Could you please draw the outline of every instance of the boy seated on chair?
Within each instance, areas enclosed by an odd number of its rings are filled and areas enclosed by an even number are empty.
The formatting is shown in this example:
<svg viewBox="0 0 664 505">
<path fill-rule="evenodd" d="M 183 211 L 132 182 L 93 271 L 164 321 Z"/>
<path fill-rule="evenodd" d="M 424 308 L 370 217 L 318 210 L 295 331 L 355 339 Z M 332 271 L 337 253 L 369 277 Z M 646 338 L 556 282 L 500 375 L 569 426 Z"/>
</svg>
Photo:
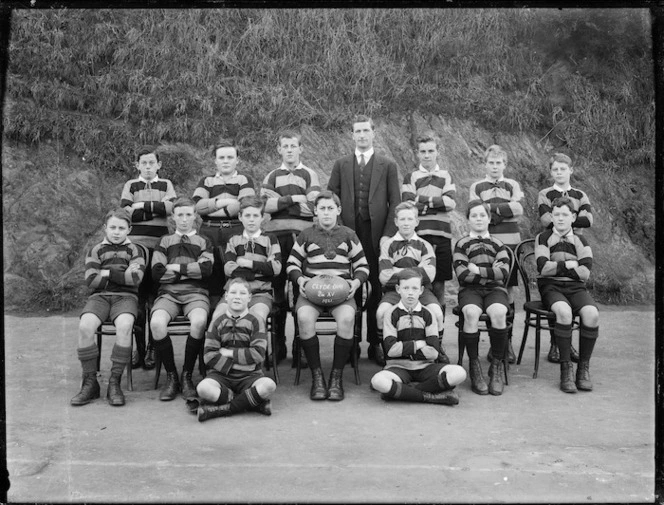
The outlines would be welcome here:
<svg viewBox="0 0 664 505">
<path fill-rule="evenodd" d="M 248 282 L 239 276 L 228 280 L 224 297 L 226 310 L 213 320 L 205 337 L 204 358 L 207 369 L 206 377 L 196 386 L 199 399 L 191 399 L 187 401 L 191 412 L 198 415 L 198 420 L 202 422 L 212 418 L 229 416 L 247 410 L 254 410 L 266 415 L 271 415 L 270 397 L 276 389 L 276 383 L 270 378 L 263 376 L 262 365 L 267 351 L 267 341 L 265 331 L 261 329 L 259 320 L 247 309 L 252 296 Z"/>
<path fill-rule="evenodd" d="M 436 319 L 427 308 L 422 306 L 420 301 L 424 290 L 422 272 L 414 268 L 405 268 L 396 273 L 397 283 L 395 287 L 400 301 L 385 313 L 383 335 L 381 336 L 386 362 L 386 367 L 371 378 L 372 387 L 379 392 L 384 400 L 396 400 L 451 405 L 458 404 L 459 398 L 453 387 L 465 381 L 466 373 L 462 366 L 435 362 L 440 352 L 440 346 Z"/>
<path fill-rule="evenodd" d="M 506 246 L 501 241 L 490 235 L 488 230 L 492 212 L 488 204 L 480 200 L 474 200 L 469 202 L 466 214 L 470 229 L 469 234 L 458 241 L 455 247 L 453 257 L 454 269 L 459 283 L 458 304 L 464 320 L 463 328 L 459 328 L 469 359 L 469 372 L 473 393 L 499 395 L 503 392 L 504 357 L 506 352 L 508 331 L 507 320 L 509 301 L 505 285 L 510 272 L 510 257 Z M 492 353 L 492 358 L 489 372 L 490 382 L 488 387 L 483 377 L 478 352 L 480 331 L 478 326 L 480 317 L 485 311 L 491 321 L 488 330 Z"/>
<path fill-rule="evenodd" d="M 264 216 L 264 200 L 256 196 L 243 197 L 240 201 L 239 219 L 243 226 L 243 232 L 230 237 L 223 254 L 224 272 L 228 280 L 239 276 L 247 281 L 252 295 L 249 304 L 249 312 L 258 319 L 261 331 L 266 333 L 266 321 L 272 309 L 273 301 L 272 279 L 281 272 L 281 253 L 279 243 L 276 237 L 262 233 L 261 226 Z M 228 310 L 228 303 L 223 298 L 217 306 L 210 321 L 214 321 Z"/>
<path fill-rule="evenodd" d="M 162 237 L 159 244 L 154 251 L 152 263 L 152 274 L 155 281 L 160 283 L 158 294 L 151 311 L 150 327 L 155 341 L 155 350 L 167 373 L 167 381 L 159 396 L 160 400 L 167 401 L 173 400 L 181 390 L 185 399 L 196 396 L 196 391 L 192 379 L 193 369 L 200 350 L 209 312 L 209 303 L 206 279 L 212 273 L 213 257 L 211 242 L 196 232 L 196 214 L 193 200 L 182 198 L 175 201 L 173 205 L 173 217 L 176 229 L 174 233 Z M 173 345 L 168 333 L 169 322 L 183 313 L 190 321 L 190 332 L 185 345 L 185 353 L 181 381 L 178 377 L 174 356 Z"/>
<path fill-rule="evenodd" d="M 79 332 L 77 353 L 82 367 L 82 386 L 80 392 L 70 400 L 71 405 L 77 406 L 84 405 L 100 396 L 100 387 L 96 377 L 99 350 L 94 340 L 95 333 L 101 324 L 109 319 L 116 327 L 116 341 L 111 353 L 112 364 L 107 393 L 107 399 L 110 405 L 117 406 L 124 405 L 125 401 L 120 382 L 123 371 L 131 359 L 131 344 L 133 326 L 138 310 L 138 288 L 143 278 L 145 269 L 145 259 L 141 248 L 131 242 L 127 237 L 131 229 L 131 217 L 125 209 L 114 209 L 106 214 L 104 227 L 105 237 L 102 242 L 94 246 L 87 255 L 85 265 L 85 280 L 92 292 L 82 312 L 79 324 Z"/>
<path fill-rule="evenodd" d="M 589 373 L 589 362 L 598 336 L 599 316 L 598 308 L 586 287 L 592 265 L 592 251 L 586 239 L 573 231 L 572 227 L 577 215 L 576 207 L 569 197 L 558 197 L 552 203 L 553 228 L 537 235 L 535 242 L 535 255 L 539 274 L 538 285 L 543 305 L 555 314 L 554 336 L 559 349 L 561 374 L 560 389 L 567 393 L 576 393 L 578 389 L 585 391 L 591 391 L 593 387 Z M 575 382 L 571 360 L 571 343 L 573 315 L 578 313 L 580 317 L 579 358 Z"/>
<path fill-rule="evenodd" d="M 302 347 L 312 374 L 312 384 L 310 395 L 311 400 L 325 400 L 340 401 L 344 399 L 344 393 L 342 381 L 343 369 L 350 355 L 353 345 L 355 316 L 357 307 L 354 297 L 355 293 L 368 278 L 369 268 L 362 246 L 356 233 L 348 227 L 338 224 L 337 219 L 341 212 L 339 196 L 327 190 L 319 193 L 314 202 L 318 222 L 311 227 L 302 231 L 297 238 L 287 262 L 287 272 L 291 281 L 299 286 L 300 291 L 295 308 Z M 328 389 L 322 371 L 320 361 L 319 341 L 315 329 L 316 322 L 324 308 L 313 303 L 306 298 L 305 287 L 311 278 L 321 274 L 336 275 L 346 280 L 350 287 L 350 292 L 346 300 L 329 309 L 337 324 L 337 333 L 334 343 L 334 354 Z"/>
<path fill-rule="evenodd" d="M 436 274 L 435 253 L 431 244 L 417 235 L 415 231 L 419 223 L 418 209 L 413 202 L 405 201 L 395 207 L 395 222 L 398 230 L 396 234 L 383 242 L 379 259 L 379 280 L 383 288 L 384 294 L 377 311 L 378 338 L 382 340 L 384 316 L 400 301 L 399 293 L 395 290 L 399 279 L 398 275 L 406 268 L 414 268 L 420 272 L 423 282 L 423 289 L 419 301 L 429 310 L 436 320 L 439 336 L 439 355 L 436 361 L 446 364 L 450 362 L 442 346 L 444 317 L 438 298 L 432 291 L 432 284 Z"/>
</svg>

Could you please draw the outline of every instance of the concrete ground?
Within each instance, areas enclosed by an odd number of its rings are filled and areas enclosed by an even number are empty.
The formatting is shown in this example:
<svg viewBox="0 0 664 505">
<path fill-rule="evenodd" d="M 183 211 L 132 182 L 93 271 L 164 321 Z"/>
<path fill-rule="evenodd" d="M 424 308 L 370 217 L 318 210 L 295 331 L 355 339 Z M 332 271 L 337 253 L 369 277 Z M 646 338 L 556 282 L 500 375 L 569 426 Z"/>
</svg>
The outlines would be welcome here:
<svg viewBox="0 0 664 505">
<path fill-rule="evenodd" d="M 378 367 L 366 359 L 365 343 L 360 364 L 362 384 L 358 387 L 348 366 L 345 375 L 346 400 L 340 403 L 309 401 L 310 374 L 305 370 L 300 385 L 294 387 L 290 359 L 280 365 L 281 380 L 272 402 L 272 417 L 251 413 L 200 423 L 186 411 L 182 400 L 161 403 L 152 387 L 153 372 L 134 371 L 134 392 L 126 392 L 127 404 L 119 409 L 107 405 L 105 397 L 113 338 L 106 338 L 102 358 L 102 398 L 84 407 L 70 407 L 69 400 L 80 388 L 80 367 L 75 355 L 77 317 L 22 318 L 5 315 L 7 465 L 10 476 L 9 502 L 535 502 L 654 502 L 655 361 L 654 310 L 601 307 L 601 330 L 590 369 L 596 391 L 567 395 L 558 390 L 559 368 L 547 362 L 548 334 L 543 339 L 539 378 L 533 379 L 534 333 L 532 329 L 522 364 L 510 368 L 510 384 L 501 398 L 472 394 L 469 380 L 458 388 L 462 402 L 455 407 L 382 401 L 368 386 Z M 446 320 L 446 348 L 453 361 L 457 356 L 455 316 Z M 325 373 L 331 365 L 331 339 L 321 339 Z M 514 341 L 518 351 L 523 325 L 523 313 L 517 312 Z M 176 363 L 181 364 L 184 342 L 176 340 Z M 488 338 L 483 334 L 480 351 L 486 355 Z M 482 358 L 485 375 L 489 364 Z"/>
</svg>

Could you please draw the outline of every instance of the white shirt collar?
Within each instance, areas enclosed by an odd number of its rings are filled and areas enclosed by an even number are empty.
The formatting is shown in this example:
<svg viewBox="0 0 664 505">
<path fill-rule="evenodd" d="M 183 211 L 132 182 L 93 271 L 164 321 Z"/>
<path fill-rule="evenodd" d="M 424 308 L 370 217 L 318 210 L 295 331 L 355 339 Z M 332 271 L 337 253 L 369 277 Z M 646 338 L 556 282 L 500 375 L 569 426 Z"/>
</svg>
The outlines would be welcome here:
<svg viewBox="0 0 664 505">
<path fill-rule="evenodd" d="M 250 235 L 245 231 L 247 230 L 243 230 L 243 237 L 248 240 L 251 239 L 255 239 L 261 235 L 261 230 L 259 229 L 254 235 Z"/>
<path fill-rule="evenodd" d="M 231 313 L 230 309 L 227 309 L 226 314 L 229 317 L 233 319 L 239 319 L 247 315 L 249 312 L 248 308 L 246 308 L 242 313 L 236 316 Z"/>
<path fill-rule="evenodd" d="M 189 237 L 191 237 L 195 235 L 196 234 L 196 230 L 193 230 L 185 234 L 182 233 L 177 230 L 175 230 L 175 234 L 176 234 L 181 237 L 185 235 L 186 235 Z"/>
<path fill-rule="evenodd" d="M 422 308 L 421 303 L 418 301 L 416 305 L 410 310 L 404 306 L 403 302 L 400 300 L 398 303 L 399 308 L 411 312 L 420 311 Z"/>
<path fill-rule="evenodd" d="M 283 162 L 279 168 L 280 169 L 290 171 L 292 172 L 305 166 L 303 164 L 301 161 L 297 166 L 292 169 L 291 169 L 284 163 Z"/>
<path fill-rule="evenodd" d="M 227 175 L 219 174 L 215 172 L 215 176 L 213 177 L 224 180 L 227 178 L 232 178 L 238 175 L 238 171 L 236 170 L 232 173 Z"/>
<path fill-rule="evenodd" d="M 482 239 L 490 238 L 490 234 L 488 231 L 483 234 L 479 234 L 471 230 L 470 232 L 469 230 L 469 234 L 471 238 L 484 238 Z"/>
<path fill-rule="evenodd" d="M 151 183 L 156 182 L 159 180 L 158 176 L 156 176 L 150 181 L 149 181 L 141 176 L 139 174 L 138 180 L 145 183 Z"/>
<path fill-rule="evenodd" d="M 114 244 L 111 242 L 105 237 L 104 238 L 102 241 L 103 244 L 112 245 L 125 245 L 131 242 L 129 238 L 126 238 L 125 241 L 120 244 Z"/>
<path fill-rule="evenodd" d="M 408 239 L 405 238 L 397 231 L 395 235 L 394 236 L 394 240 L 396 241 L 403 240 L 401 241 L 411 240 L 415 240 L 420 238 L 418 236 L 415 231 L 412 236 Z"/>
<path fill-rule="evenodd" d="M 496 183 L 501 182 L 505 179 L 504 176 L 502 176 L 498 179 L 496 181 L 492 180 L 488 175 L 485 178 L 485 180 L 492 183 Z"/>
<path fill-rule="evenodd" d="M 426 169 L 420 164 L 419 166 L 419 170 L 425 173 L 435 172 L 441 170 L 438 164 L 430 171 Z"/>
<path fill-rule="evenodd" d="M 567 192 L 571 190 L 572 188 L 571 184 L 568 183 L 567 187 L 559 186 L 558 184 L 554 183 L 553 188 L 559 191 L 560 192 Z"/>
<path fill-rule="evenodd" d="M 574 228 L 570 228 L 570 230 L 563 235 L 554 227 L 552 232 L 562 238 L 569 238 L 573 236 L 574 236 L 573 229 Z"/>
<path fill-rule="evenodd" d="M 360 151 L 356 149 L 355 152 L 355 156 L 358 163 L 359 165 L 360 159 L 360 155 L 364 155 L 365 164 L 366 163 L 368 163 L 371 158 L 374 154 L 374 149 L 373 147 L 368 150 L 364 152 L 360 152 Z"/>
</svg>

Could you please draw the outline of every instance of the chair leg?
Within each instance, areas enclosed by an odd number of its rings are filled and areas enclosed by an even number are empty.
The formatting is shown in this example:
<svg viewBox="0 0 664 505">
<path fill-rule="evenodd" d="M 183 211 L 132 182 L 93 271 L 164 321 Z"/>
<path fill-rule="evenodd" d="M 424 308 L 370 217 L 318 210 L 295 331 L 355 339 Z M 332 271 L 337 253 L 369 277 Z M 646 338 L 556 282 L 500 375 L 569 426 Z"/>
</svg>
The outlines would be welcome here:
<svg viewBox="0 0 664 505">
<path fill-rule="evenodd" d="M 460 312 L 457 323 L 458 327 L 458 360 L 457 364 L 462 367 L 463 363 L 463 359 L 465 350 L 465 343 L 462 334 L 463 329 L 464 325 L 464 318 Z"/>
<path fill-rule="evenodd" d="M 132 366 L 132 362 L 131 357 L 133 354 L 133 343 L 134 339 L 132 334 L 132 338 L 130 340 L 130 359 L 128 363 L 127 364 L 127 373 L 126 371 L 127 379 L 127 387 L 128 391 L 133 391 L 133 385 Z"/>
<path fill-rule="evenodd" d="M 517 361 L 516 363 L 518 366 L 521 362 L 525 347 L 527 339 L 530 322 L 530 313 L 526 312 L 524 323 L 524 330 L 521 343 Z"/>
<path fill-rule="evenodd" d="M 293 348 L 294 354 L 293 359 L 295 360 L 296 366 L 295 385 L 299 385 L 300 376 L 301 370 L 301 343 L 299 335 L 299 329 L 297 323 L 296 315 L 294 315 L 294 335 Z"/>
<path fill-rule="evenodd" d="M 502 361 L 503 362 L 504 378 L 505 385 L 509 385 L 508 374 L 509 363 L 509 359 L 507 350 L 509 345 L 509 337 L 505 340 L 505 344 L 502 356 L 503 356 Z M 507 327 L 508 331 L 508 336 L 510 332 L 509 330 L 512 328 L 512 323 L 508 323 Z"/>
<path fill-rule="evenodd" d="M 540 351 L 541 331 L 541 317 L 537 315 L 536 320 L 536 330 L 535 339 L 536 337 L 535 346 L 535 366 L 534 370 L 533 379 L 536 379 L 538 374 L 539 360 Z"/>
<path fill-rule="evenodd" d="M 101 371 L 100 370 L 101 357 L 102 347 L 102 339 L 101 326 L 98 330 L 97 335 L 97 345 L 98 349 L 97 364 L 97 372 Z"/>
<path fill-rule="evenodd" d="M 272 363 L 271 363 L 273 374 L 274 380 L 276 384 L 279 384 L 279 380 L 278 367 L 276 361 L 277 339 L 277 332 L 274 324 L 274 318 L 270 325 L 270 338 L 271 342 L 270 342 L 272 353 L 271 352 L 272 358 Z"/>
<path fill-rule="evenodd" d="M 158 353 L 155 353 L 155 372 L 154 389 L 158 389 L 159 380 L 162 363 L 161 364 L 161 359 Z"/>
<path fill-rule="evenodd" d="M 353 344 L 351 352 L 352 352 L 351 358 L 351 362 L 354 368 L 355 380 L 357 386 L 361 385 L 358 354 L 359 348 L 359 338 L 355 336 L 353 338 Z"/>
</svg>

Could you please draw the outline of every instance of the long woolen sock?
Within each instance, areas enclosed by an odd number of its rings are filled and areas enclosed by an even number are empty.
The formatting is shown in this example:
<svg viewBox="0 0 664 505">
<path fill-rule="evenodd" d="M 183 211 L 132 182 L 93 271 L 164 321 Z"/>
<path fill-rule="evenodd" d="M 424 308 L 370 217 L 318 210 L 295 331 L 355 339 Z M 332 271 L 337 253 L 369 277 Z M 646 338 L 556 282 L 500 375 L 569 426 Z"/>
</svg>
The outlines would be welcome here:
<svg viewBox="0 0 664 505">
<path fill-rule="evenodd" d="M 581 325 L 580 328 L 579 351 L 579 359 L 583 361 L 589 361 L 591 357 L 596 341 L 598 337 L 599 327 L 592 328 Z"/>
<path fill-rule="evenodd" d="M 83 373 L 97 372 L 97 359 L 99 355 L 99 350 L 96 344 L 93 344 L 89 346 L 84 348 L 78 348 L 77 351 L 78 358 L 81 363 Z"/>
<path fill-rule="evenodd" d="M 111 370 L 111 375 L 116 375 L 121 376 L 124 370 L 131 358 L 131 347 L 120 346 L 116 343 L 112 348 L 111 359 L 112 363 Z"/>
<path fill-rule="evenodd" d="M 478 329 L 478 331 L 471 333 L 462 332 L 462 336 L 469 358 L 474 359 L 478 358 L 479 354 L 478 350 L 480 333 Z"/>
<path fill-rule="evenodd" d="M 570 361 L 572 333 L 572 325 L 570 324 L 566 325 L 555 322 L 554 331 L 555 339 L 559 349 L 560 357 L 560 362 Z"/>
<path fill-rule="evenodd" d="M 304 351 L 309 367 L 312 369 L 320 368 L 321 364 L 320 363 L 319 340 L 317 336 L 315 336 L 309 339 L 300 339 L 300 345 Z"/>
<path fill-rule="evenodd" d="M 345 339 L 337 335 L 334 342 L 333 369 L 343 369 L 350 355 L 352 349 L 353 343 L 353 339 Z"/>
<path fill-rule="evenodd" d="M 165 369 L 169 373 L 175 373 L 177 372 L 174 360 L 174 352 L 171 338 L 168 336 L 161 340 L 155 340 L 154 343 L 155 352 L 159 354 L 162 363 Z"/>
<path fill-rule="evenodd" d="M 249 409 L 251 407 L 256 407 L 264 401 L 258 393 L 255 387 L 246 390 L 241 394 L 233 398 L 230 403 L 230 412 L 233 414 Z"/>
<path fill-rule="evenodd" d="M 385 397 L 391 398 L 402 401 L 419 402 L 423 402 L 423 392 L 420 390 L 408 385 L 399 382 L 393 381 L 392 386 L 389 392 L 385 393 Z"/>
<path fill-rule="evenodd" d="M 495 359 L 503 359 L 507 344 L 508 332 L 507 328 L 502 329 L 498 329 L 494 327 L 489 327 L 489 336 L 492 354 Z"/>
<path fill-rule="evenodd" d="M 203 339 L 196 339 L 189 334 L 185 346 L 185 354 L 184 359 L 183 370 L 189 372 L 193 372 L 194 366 L 202 345 L 203 345 Z"/>
</svg>

